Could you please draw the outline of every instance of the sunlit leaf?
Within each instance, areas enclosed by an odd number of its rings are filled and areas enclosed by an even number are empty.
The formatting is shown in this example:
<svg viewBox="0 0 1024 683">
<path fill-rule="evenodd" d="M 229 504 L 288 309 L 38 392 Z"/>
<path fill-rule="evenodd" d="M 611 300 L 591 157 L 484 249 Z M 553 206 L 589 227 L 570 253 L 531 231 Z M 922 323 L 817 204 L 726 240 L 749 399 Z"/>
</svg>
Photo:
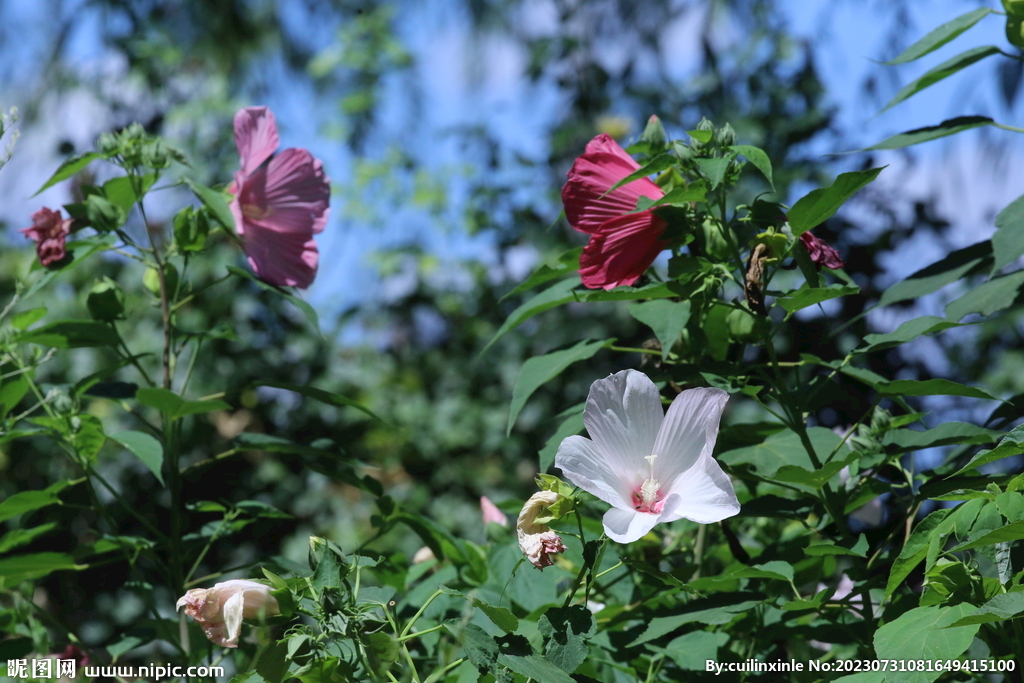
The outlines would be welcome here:
<svg viewBox="0 0 1024 683">
<path fill-rule="evenodd" d="M 979 46 L 966 51 L 935 67 L 902 88 L 882 110 L 883 112 L 932 85 L 987 57 L 1001 53 L 1000 49 L 994 46 Z"/>
<path fill-rule="evenodd" d="M 885 63 L 889 65 L 897 65 L 913 61 L 932 52 L 951 41 L 973 26 L 984 17 L 993 12 L 990 8 L 983 7 L 968 12 L 940 25 L 912 44 L 897 57 Z"/>
<path fill-rule="evenodd" d="M 831 186 L 814 190 L 794 204 L 788 215 L 788 220 L 794 236 L 798 236 L 822 223 L 833 215 L 855 193 L 873 181 L 884 167 L 880 167 L 863 171 L 856 171 L 840 174 Z"/>
</svg>

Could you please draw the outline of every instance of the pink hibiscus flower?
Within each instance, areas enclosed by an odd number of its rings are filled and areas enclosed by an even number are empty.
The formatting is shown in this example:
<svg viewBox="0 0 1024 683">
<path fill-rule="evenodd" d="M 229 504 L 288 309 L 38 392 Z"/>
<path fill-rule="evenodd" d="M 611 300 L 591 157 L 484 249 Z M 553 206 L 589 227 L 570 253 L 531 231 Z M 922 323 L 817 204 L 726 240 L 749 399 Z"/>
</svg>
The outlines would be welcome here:
<svg viewBox="0 0 1024 683">
<path fill-rule="evenodd" d="M 20 230 L 23 234 L 35 241 L 37 253 L 41 265 L 46 266 L 64 259 L 66 255 L 66 237 L 69 233 L 72 219 L 63 219 L 59 210 L 55 211 L 44 207 L 32 214 L 32 227 Z"/>
<path fill-rule="evenodd" d="M 800 240 L 806 248 L 812 261 L 819 269 L 823 266 L 832 269 L 839 269 L 844 267 L 844 263 L 837 250 L 813 235 L 809 230 L 800 235 Z"/>
<path fill-rule="evenodd" d="M 640 167 L 608 134 L 601 134 L 593 139 L 568 173 L 568 179 L 561 193 L 567 218 L 572 228 L 592 236 L 580 259 L 580 271 L 583 284 L 589 288 L 612 289 L 617 286 L 634 284 L 667 245 L 660 239 L 667 223 L 650 211 L 633 212 L 641 195 L 656 200 L 664 196 L 664 192 L 648 178 L 641 178 L 609 192 L 610 188 Z"/>
<path fill-rule="evenodd" d="M 267 107 L 248 107 L 238 112 L 234 119 L 235 140 L 240 156 L 240 169 L 228 191 L 235 195 L 230 205 L 247 259 L 255 273 L 264 281 L 281 286 L 307 287 L 315 280 L 318 264 L 318 250 L 312 236 L 324 230 L 329 214 L 330 184 L 320 162 L 305 149 L 289 148 L 275 155 L 279 140 L 275 117 Z"/>
</svg>

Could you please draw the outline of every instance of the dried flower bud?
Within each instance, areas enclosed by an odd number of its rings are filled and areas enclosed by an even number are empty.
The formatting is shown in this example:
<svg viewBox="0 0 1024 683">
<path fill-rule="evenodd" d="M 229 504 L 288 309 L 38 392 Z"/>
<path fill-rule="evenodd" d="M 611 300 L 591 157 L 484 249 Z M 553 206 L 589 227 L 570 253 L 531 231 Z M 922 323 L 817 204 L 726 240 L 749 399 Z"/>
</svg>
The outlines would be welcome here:
<svg viewBox="0 0 1024 683">
<path fill-rule="evenodd" d="M 520 547 L 534 566 L 540 569 L 553 564 L 549 555 L 564 552 L 566 548 L 558 534 L 547 526 L 536 521 L 544 509 L 558 502 L 563 497 L 553 491 L 542 491 L 532 495 L 523 507 L 517 521 L 517 534 Z"/>
</svg>

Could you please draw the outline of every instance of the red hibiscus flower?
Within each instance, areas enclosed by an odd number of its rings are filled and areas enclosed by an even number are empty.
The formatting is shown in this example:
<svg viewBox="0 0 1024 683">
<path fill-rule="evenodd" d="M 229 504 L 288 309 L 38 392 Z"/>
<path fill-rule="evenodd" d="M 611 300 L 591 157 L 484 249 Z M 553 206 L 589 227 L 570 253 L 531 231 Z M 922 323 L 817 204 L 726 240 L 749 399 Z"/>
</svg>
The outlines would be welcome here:
<svg viewBox="0 0 1024 683">
<path fill-rule="evenodd" d="M 318 250 L 312 236 L 324 230 L 329 214 L 330 184 L 320 162 L 305 149 L 289 148 L 275 155 L 279 140 L 275 117 L 267 107 L 249 107 L 238 112 L 234 119 L 235 140 L 240 156 L 240 169 L 228 191 L 235 195 L 230 205 L 247 259 L 256 274 L 264 281 L 281 286 L 308 287 L 314 280 L 318 265 Z"/>
<path fill-rule="evenodd" d="M 601 134 L 593 139 L 568 173 L 568 179 L 561 193 L 567 219 L 572 227 L 591 236 L 580 259 L 580 271 L 583 284 L 589 288 L 612 289 L 617 286 L 634 284 L 667 245 L 660 239 L 667 223 L 650 211 L 633 212 L 641 195 L 657 201 L 665 193 L 648 178 L 638 179 L 609 192 L 614 185 L 640 167 L 608 134 Z"/>
<path fill-rule="evenodd" d="M 59 210 L 55 211 L 44 207 L 32 214 L 32 226 L 19 231 L 36 242 L 37 256 L 42 266 L 46 266 L 64 259 L 66 255 L 65 243 L 73 219 L 63 219 Z"/>
<path fill-rule="evenodd" d="M 844 267 L 844 263 L 837 250 L 813 235 L 809 230 L 800 235 L 800 240 L 806 248 L 812 261 L 819 269 L 823 266 L 832 269 L 839 269 Z"/>
</svg>

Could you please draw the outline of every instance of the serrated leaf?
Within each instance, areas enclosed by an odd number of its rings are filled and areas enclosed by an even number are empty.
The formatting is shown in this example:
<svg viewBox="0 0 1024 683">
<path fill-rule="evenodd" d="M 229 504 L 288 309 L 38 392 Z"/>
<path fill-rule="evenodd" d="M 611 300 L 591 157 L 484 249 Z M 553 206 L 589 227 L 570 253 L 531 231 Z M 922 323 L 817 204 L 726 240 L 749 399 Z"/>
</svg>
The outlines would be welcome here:
<svg viewBox="0 0 1024 683">
<path fill-rule="evenodd" d="M 699 158 L 696 160 L 700 172 L 708 181 L 712 190 L 718 187 L 723 181 L 730 164 L 735 156 L 731 156 L 719 158 Z"/>
<path fill-rule="evenodd" d="M 578 300 L 573 289 L 580 284 L 579 278 L 575 277 L 561 281 L 537 294 L 519 306 L 512 312 L 480 353 L 481 356 L 501 337 L 527 320 L 545 311 L 568 302 Z"/>
<path fill-rule="evenodd" d="M 539 683 L 576 683 L 568 674 L 547 660 L 537 655 L 525 655 L 499 654 L 497 658 L 498 663 L 503 664 L 513 671 Z"/>
<path fill-rule="evenodd" d="M 872 146 L 855 151 L 861 152 L 878 150 L 899 149 L 930 141 L 976 128 L 996 124 L 991 118 L 980 116 L 965 116 L 947 120 L 935 126 L 924 127 L 903 132 L 890 137 Z"/>
<path fill-rule="evenodd" d="M 510 434 L 519 414 L 529 398 L 538 388 L 559 374 L 571 364 L 591 358 L 602 348 L 608 345 L 610 341 L 596 341 L 584 340 L 571 347 L 529 359 L 522 366 L 513 391 L 506 434 Z"/>
<path fill-rule="evenodd" d="M 321 402 L 338 407 L 352 407 L 381 422 L 386 422 L 358 401 L 336 393 L 312 387 L 296 385 L 290 383 L 273 381 L 261 381 L 251 385 L 256 387 L 261 386 L 271 387 L 295 392 Z"/>
<path fill-rule="evenodd" d="M 934 84 L 987 57 L 1001 52 L 999 48 L 992 46 L 980 46 L 968 50 L 931 69 L 921 76 L 903 87 L 881 111 L 883 112 Z"/>
<path fill-rule="evenodd" d="M 572 673 L 586 660 L 589 650 L 586 641 L 593 637 L 597 631 L 596 623 L 591 612 L 584 605 L 575 605 L 563 608 L 549 608 L 538 622 L 538 629 L 546 640 L 545 655 L 548 660 L 567 673 Z"/>
<path fill-rule="evenodd" d="M 162 444 L 155 438 L 145 433 L 128 430 L 109 435 L 110 439 L 120 444 L 136 455 L 151 472 L 155 475 L 161 486 L 165 485 L 162 474 L 162 466 L 164 457 Z"/>
<path fill-rule="evenodd" d="M 303 312 L 306 317 L 316 330 L 319 332 L 319 325 L 318 316 L 315 310 L 310 304 L 301 298 L 281 288 L 261 280 L 254 274 L 242 269 L 231 266 L 227 266 L 227 270 L 231 273 L 237 276 L 248 280 L 264 291 L 271 292 L 283 298 Z"/>
<path fill-rule="evenodd" d="M 995 449 L 979 451 L 962 469 L 955 473 L 960 474 L 964 472 L 1004 458 L 1015 456 L 1024 453 L 1024 425 L 1019 425 L 1004 436 Z"/>
<path fill-rule="evenodd" d="M 856 350 L 857 353 L 869 353 L 894 347 L 911 341 L 921 336 L 932 334 L 952 328 L 962 326 L 958 323 L 935 316 L 922 316 L 902 323 L 894 332 L 885 334 L 869 334 L 864 337 L 865 346 Z"/>
<path fill-rule="evenodd" d="M 915 42 L 894 59 L 884 63 L 888 65 L 897 65 L 910 62 L 928 54 L 951 41 L 973 26 L 993 11 L 989 8 L 983 7 L 966 13 L 937 27 Z"/>
<path fill-rule="evenodd" d="M 759 170 L 766 179 L 774 192 L 773 174 L 771 162 L 769 158 L 765 152 L 757 147 L 749 145 L 732 145 L 730 149 L 747 158 L 747 160 Z"/>
<path fill-rule="evenodd" d="M 860 289 L 856 286 L 845 285 L 836 283 L 823 287 L 810 287 L 806 285 L 784 297 L 777 298 L 776 303 L 787 311 L 787 317 L 797 311 L 831 299 L 859 293 Z"/>
<path fill-rule="evenodd" d="M 996 528 L 982 535 L 978 538 L 971 540 L 966 543 L 953 548 L 950 552 L 956 552 L 1003 543 L 1018 541 L 1024 539 L 1024 521 L 1019 521 Z M 975 535 L 972 528 L 972 536 Z"/>
<path fill-rule="evenodd" d="M 976 624 L 988 623 L 1010 619 L 1024 613 L 1024 592 L 1003 593 L 995 596 L 973 612 L 962 617 L 945 628 L 954 628 Z"/>
<path fill-rule="evenodd" d="M 631 303 L 628 308 L 630 315 L 640 322 L 651 328 L 662 347 L 662 358 L 666 359 L 671 349 L 689 320 L 691 305 L 689 301 L 678 302 L 662 299 L 650 301 Z"/>
<path fill-rule="evenodd" d="M 985 317 L 1011 306 L 1017 298 L 1021 287 L 1024 283 L 1024 269 L 1004 276 L 994 278 L 974 288 L 947 305 L 944 311 L 948 320 L 958 321 L 968 315 L 977 313 Z"/>
<path fill-rule="evenodd" d="M 105 157 L 97 152 L 89 152 L 82 155 L 72 157 L 63 162 L 54 173 L 33 196 L 35 196 L 52 186 L 74 175 L 83 169 L 94 160 Z"/>
<path fill-rule="evenodd" d="M 877 306 L 884 306 L 904 301 L 920 298 L 985 267 L 993 258 L 992 242 L 986 240 L 952 252 L 941 260 L 914 273 L 904 280 L 892 286 L 883 293 Z"/>
<path fill-rule="evenodd" d="M 788 220 L 794 236 L 798 236 L 819 225 L 832 216 L 851 196 L 874 180 L 884 167 L 861 171 L 841 173 L 831 186 L 814 190 L 794 204 L 788 215 Z"/>
</svg>

